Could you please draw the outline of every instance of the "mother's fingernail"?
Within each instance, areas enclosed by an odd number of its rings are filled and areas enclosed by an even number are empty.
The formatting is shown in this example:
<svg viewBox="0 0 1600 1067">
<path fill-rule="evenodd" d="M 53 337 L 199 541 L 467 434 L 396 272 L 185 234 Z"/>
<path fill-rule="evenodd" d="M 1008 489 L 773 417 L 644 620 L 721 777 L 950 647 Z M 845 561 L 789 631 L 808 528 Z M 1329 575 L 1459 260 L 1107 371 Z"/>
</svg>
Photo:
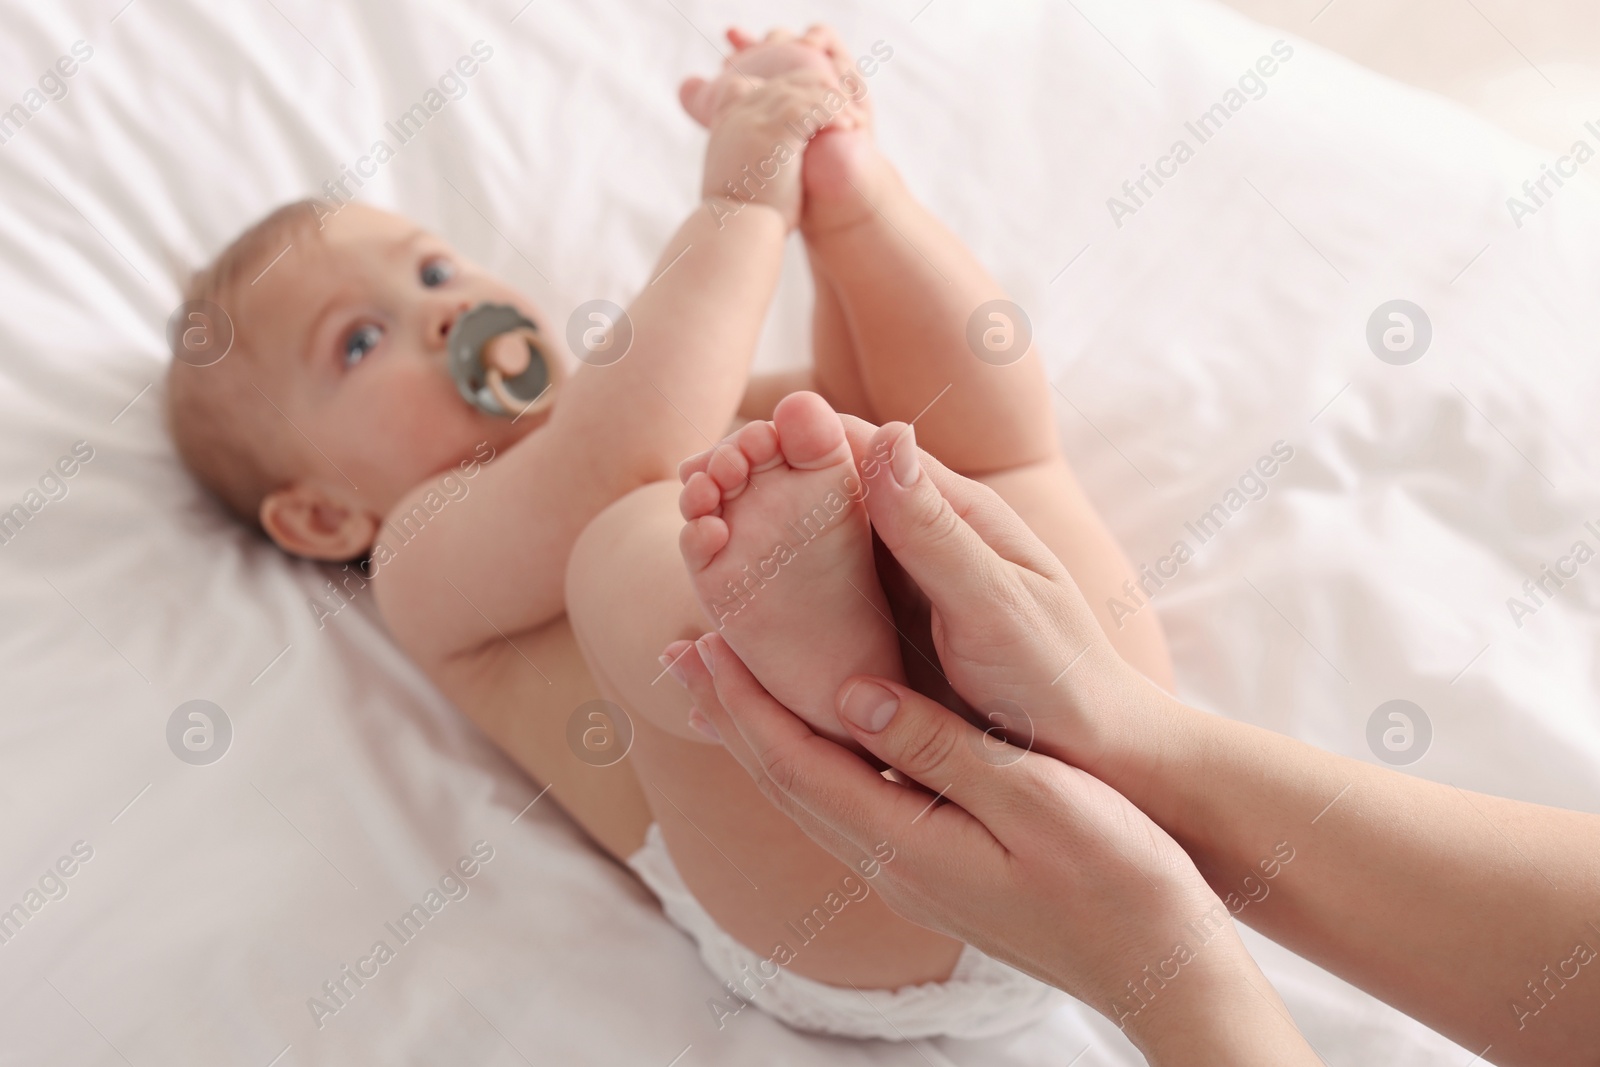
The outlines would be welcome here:
<svg viewBox="0 0 1600 1067">
<path fill-rule="evenodd" d="M 715 672 L 714 657 L 708 645 L 702 639 L 695 642 L 695 647 L 708 673 L 714 676 Z"/>
<path fill-rule="evenodd" d="M 677 659 L 661 654 L 659 661 L 665 670 L 669 674 L 682 686 L 687 686 L 687 676 Z M 687 648 L 680 656 L 687 653 Z"/>
<path fill-rule="evenodd" d="M 899 698 L 890 690 L 874 682 L 860 681 L 853 684 L 840 698 L 840 708 L 842 716 L 864 731 L 875 733 L 886 727 L 898 708 Z"/>
<path fill-rule="evenodd" d="M 895 444 L 890 463 L 891 474 L 895 482 L 902 487 L 908 487 L 916 482 L 920 467 L 914 427 L 908 425 Z"/>
<path fill-rule="evenodd" d="M 721 737 L 715 726 L 696 709 L 691 709 L 688 718 L 688 724 L 711 740 L 721 744 Z"/>
</svg>

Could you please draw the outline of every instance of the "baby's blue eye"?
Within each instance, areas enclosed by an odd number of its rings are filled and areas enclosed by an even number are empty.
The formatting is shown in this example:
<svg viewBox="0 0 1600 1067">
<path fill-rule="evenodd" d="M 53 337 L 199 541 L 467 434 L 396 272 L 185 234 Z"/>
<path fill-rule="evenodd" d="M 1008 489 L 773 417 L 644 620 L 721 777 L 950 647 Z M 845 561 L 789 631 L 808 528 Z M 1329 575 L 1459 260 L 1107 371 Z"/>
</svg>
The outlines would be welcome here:
<svg viewBox="0 0 1600 1067">
<path fill-rule="evenodd" d="M 453 278 L 455 271 L 453 266 L 447 260 L 439 259 L 433 259 L 428 261 L 422 266 L 420 275 L 423 285 L 430 288 L 438 287 Z"/>
<path fill-rule="evenodd" d="M 344 347 L 344 362 L 347 367 L 352 367 L 373 350 L 382 338 L 383 332 L 382 328 L 372 323 L 358 328 L 347 337 Z"/>
</svg>

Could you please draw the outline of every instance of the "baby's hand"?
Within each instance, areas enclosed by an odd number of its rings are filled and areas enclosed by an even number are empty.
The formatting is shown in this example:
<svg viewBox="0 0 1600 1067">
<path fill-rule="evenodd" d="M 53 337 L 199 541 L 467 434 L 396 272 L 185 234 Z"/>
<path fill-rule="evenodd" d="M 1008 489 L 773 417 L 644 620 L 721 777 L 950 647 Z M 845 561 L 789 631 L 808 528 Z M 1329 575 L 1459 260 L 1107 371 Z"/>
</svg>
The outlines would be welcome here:
<svg viewBox="0 0 1600 1067">
<path fill-rule="evenodd" d="M 807 142 L 839 114 L 843 106 L 834 72 L 809 66 L 767 79 L 747 77 L 730 70 L 715 82 L 715 111 L 711 116 L 702 194 L 719 221 L 753 202 L 778 210 L 790 231 L 798 225 L 802 203 L 801 157 Z"/>
<path fill-rule="evenodd" d="M 818 26 L 811 29 L 804 38 L 783 30 L 772 30 L 760 41 L 736 28 L 729 29 L 726 35 L 735 52 L 726 59 L 720 76 L 710 80 L 697 76 L 688 77 L 680 86 L 679 97 L 686 112 L 702 126 L 709 127 L 715 116 L 728 101 L 726 97 L 741 84 L 768 79 L 799 70 L 810 69 L 837 75 L 836 67 L 822 46 L 833 39 L 827 28 Z"/>
</svg>

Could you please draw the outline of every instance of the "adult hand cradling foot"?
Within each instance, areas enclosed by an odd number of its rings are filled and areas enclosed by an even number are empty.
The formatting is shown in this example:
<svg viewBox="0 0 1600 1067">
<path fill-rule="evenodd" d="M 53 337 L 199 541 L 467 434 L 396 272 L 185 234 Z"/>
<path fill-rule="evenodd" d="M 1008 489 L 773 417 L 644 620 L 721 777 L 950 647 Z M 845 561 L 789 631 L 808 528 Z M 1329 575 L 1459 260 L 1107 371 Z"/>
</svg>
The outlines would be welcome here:
<svg viewBox="0 0 1600 1067">
<path fill-rule="evenodd" d="M 1580 981 L 1600 949 L 1600 817 L 1477 795 L 1323 752 L 1283 736 L 1184 707 L 1118 658 L 1065 568 L 990 489 L 953 473 L 917 447 L 909 427 L 843 418 L 866 488 L 865 505 L 878 536 L 930 602 L 933 644 L 953 690 L 976 710 L 1007 701 L 1010 736 L 1033 750 L 1007 746 L 929 698 L 889 679 L 852 677 L 838 690 L 838 718 L 852 741 L 921 787 L 889 781 L 854 753 L 816 734 L 766 692 L 720 635 L 667 648 L 696 704 L 690 720 L 723 742 L 778 808 L 839 859 L 853 864 L 886 839 L 898 857 L 873 881 L 893 909 L 1064 989 L 1117 1022 L 1154 1063 L 1319 1063 L 1235 934 L 1233 916 L 1475 1050 L 1488 1062 L 1519 1064 L 1590 1063 L 1600 1035 L 1600 980 Z M 1465 934 L 1491 908 L 1509 927 L 1489 945 Z M 1531 989 L 1551 966 L 1559 979 Z"/>
<path fill-rule="evenodd" d="M 1179 1043 L 1232 1061 L 1250 1051 L 1270 1052 L 1282 1064 L 1305 1049 L 1280 1002 L 1238 939 L 1226 909 L 1178 845 L 1120 795 L 1087 772 L 1038 753 L 1007 747 L 930 699 L 888 679 L 853 679 L 838 694 L 838 714 L 852 740 L 927 788 L 912 790 L 886 780 L 857 757 L 817 735 L 768 695 L 721 636 L 707 635 L 683 662 L 694 703 L 772 801 L 842 861 L 853 864 L 869 857 L 874 842 L 891 841 L 897 858 L 873 881 L 894 909 L 1065 990 L 1116 1019 L 1153 1062 L 1182 1062 L 1163 1051 Z M 1101 698 L 1111 680 L 1132 704 L 1149 685 L 1116 657 L 1060 563 L 990 489 L 957 476 L 917 448 L 910 427 L 894 423 L 879 430 L 846 416 L 846 428 L 867 488 L 865 500 L 879 535 L 932 600 L 932 626 L 939 657 L 952 685 L 976 704 L 1004 698 L 1030 711 L 1058 751 L 1099 752 L 1109 748 L 1096 723 L 1074 711 L 1074 690 L 1062 677 L 1098 662 Z M 1151 970 L 1171 976 L 1149 1009 L 1117 1013 L 1110 1007 Z M 665 650 L 674 659 L 685 651 L 680 643 Z"/>
</svg>

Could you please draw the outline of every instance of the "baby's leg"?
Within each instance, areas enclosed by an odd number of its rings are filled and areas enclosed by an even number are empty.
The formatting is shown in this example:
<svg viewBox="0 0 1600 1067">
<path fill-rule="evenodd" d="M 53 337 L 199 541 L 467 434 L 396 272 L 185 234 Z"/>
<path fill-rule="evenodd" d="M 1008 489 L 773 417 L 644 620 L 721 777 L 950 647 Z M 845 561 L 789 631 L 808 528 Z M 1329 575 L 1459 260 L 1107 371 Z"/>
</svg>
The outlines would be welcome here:
<svg viewBox="0 0 1600 1067">
<path fill-rule="evenodd" d="M 745 772 L 721 747 L 707 744 L 685 724 L 690 700 L 657 662 L 660 650 L 675 639 L 699 637 L 709 625 L 696 600 L 677 548 L 682 521 L 676 484 L 654 483 L 627 496 L 596 518 L 581 536 L 568 568 L 568 613 L 600 690 L 629 713 L 635 732 L 630 756 L 674 861 L 688 887 L 721 927 L 760 956 L 771 958 L 775 945 L 786 944 L 796 953 L 786 969 L 832 985 L 887 988 L 947 978 L 960 952 L 960 944 L 897 917 L 873 893 L 857 899 L 870 882 L 817 847 L 789 820 L 768 803 Z M 834 903 L 847 900 L 811 942 L 801 938 L 818 924 L 796 930 L 830 895 Z"/>
<path fill-rule="evenodd" d="M 877 422 L 860 378 L 854 343 L 831 285 L 812 265 L 815 294 L 813 314 L 813 364 L 799 369 L 752 375 L 738 413 L 740 418 L 749 421 L 772 419 L 777 403 L 790 393 L 805 390 L 818 391 L 839 412 L 851 414 L 870 422 Z"/>
<path fill-rule="evenodd" d="M 875 422 L 916 420 L 921 443 L 953 468 L 970 476 L 1046 459 L 1056 451 L 1052 409 L 1039 356 L 1029 349 L 981 360 L 967 343 L 968 322 L 981 305 L 1007 296 L 965 246 L 914 199 L 874 141 L 868 97 L 854 107 L 859 120 L 846 128 L 826 128 L 809 143 L 803 160 L 806 198 L 801 224 L 815 272 L 825 278 L 845 317 Z M 833 57 L 843 82 L 865 87 L 842 46 L 826 31 L 815 30 L 807 37 Z"/>
<path fill-rule="evenodd" d="M 808 248 L 814 290 L 813 327 L 813 389 L 826 398 L 836 411 L 853 415 L 876 424 L 883 422 L 878 416 L 862 373 L 862 364 L 844 308 L 831 279 L 823 269 L 816 254 Z"/>
<path fill-rule="evenodd" d="M 1034 350 L 979 358 L 969 341 L 969 321 L 983 304 L 1007 296 L 970 251 L 913 198 L 872 139 L 869 113 L 868 122 L 848 130 L 825 130 L 812 141 L 804 158 L 807 201 L 802 227 L 819 286 L 835 297 L 848 328 L 870 422 L 914 421 L 919 444 L 953 469 L 993 486 L 1058 556 L 1077 581 L 1119 654 L 1159 684 L 1171 688 L 1171 667 L 1163 635 L 1153 611 L 1117 621 L 1107 605 L 1112 598 L 1126 598 L 1125 582 L 1138 583 L 1137 574 L 1079 485 L 1059 447 L 1050 389 L 1040 355 Z M 826 31 L 813 31 L 844 71 L 848 55 Z M 980 315 L 980 327 L 1003 325 Z"/>
</svg>

